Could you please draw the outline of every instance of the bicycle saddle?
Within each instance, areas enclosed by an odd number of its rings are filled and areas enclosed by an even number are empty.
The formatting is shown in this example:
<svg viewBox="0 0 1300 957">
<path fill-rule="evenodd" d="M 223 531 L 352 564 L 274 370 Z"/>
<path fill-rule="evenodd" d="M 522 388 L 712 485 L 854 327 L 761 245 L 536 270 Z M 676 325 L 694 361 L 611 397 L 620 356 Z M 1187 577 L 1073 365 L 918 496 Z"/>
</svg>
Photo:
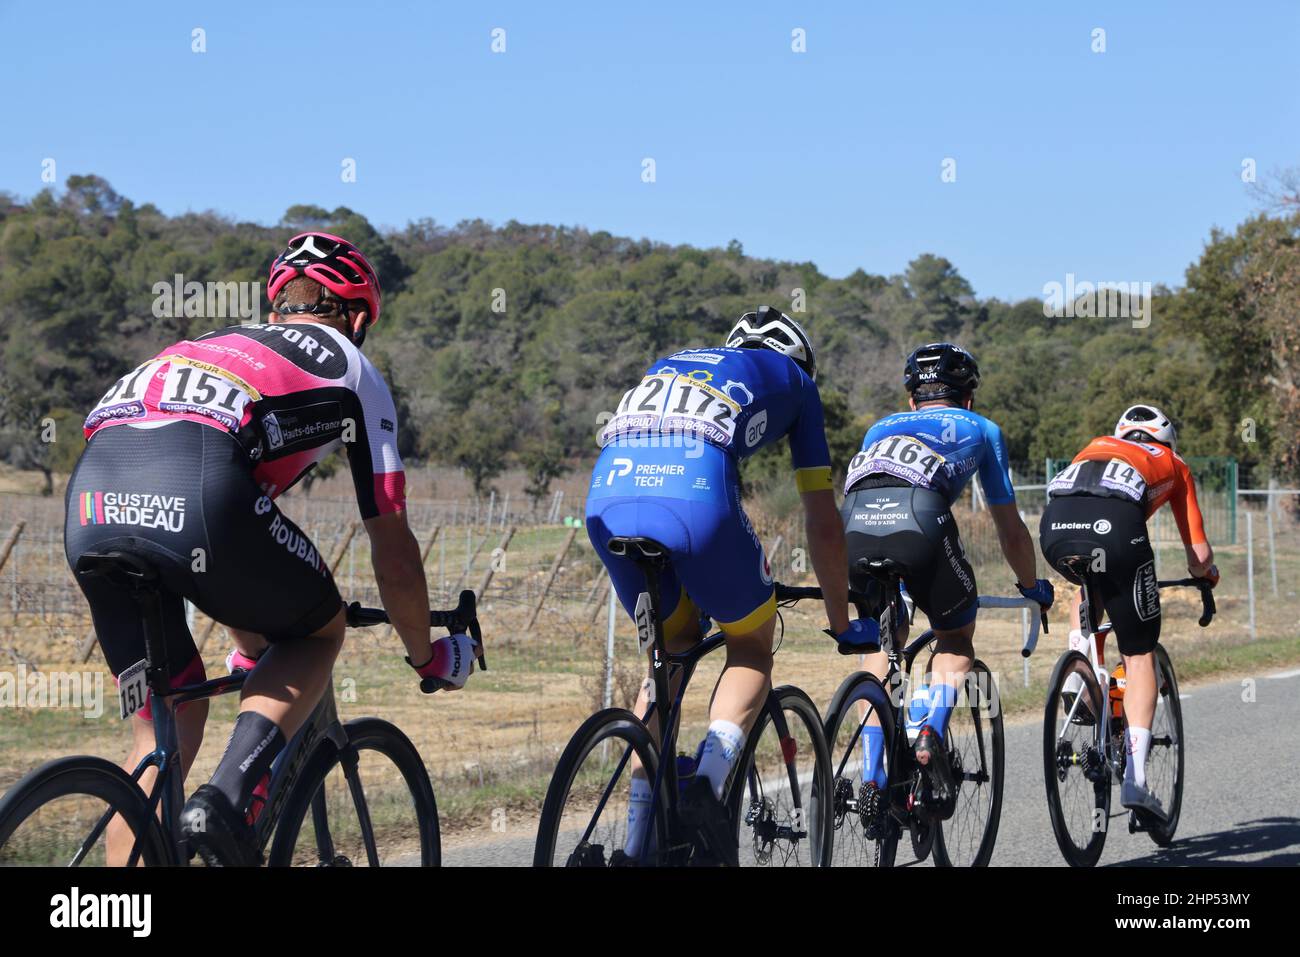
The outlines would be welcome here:
<svg viewBox="0 0 1300 957">
<path fill-rule="evenodd" d="M 75 570 L 78 575 L 85 577 L 102 577 L 119 586 L 133 587 L 157 581 L 159 576 L 157 567 L 150 561 L 138 555 L 117 551 L 104 552 L 85 552 L 76 561 Z"/>
<path fill-rule="evenodd" d="M 872 559 L 861 558 L 856 561 L 855 567 L 858 571 L 869 575 L 883 582 L 890 582 L 903 578 L 907 573 L 907 568 L 893 559 L 883 558 Z"/>
<path fill-rule="evenodd" d="M 612 555 L 629 558 L 638 564 L 646 562 L 654 563 L 665 561 L 668 557 L 668 551 L 664 545 L 650 538 L 635 536 L 613 536 L 606 543 L 607 549 Z"/>
</svg>

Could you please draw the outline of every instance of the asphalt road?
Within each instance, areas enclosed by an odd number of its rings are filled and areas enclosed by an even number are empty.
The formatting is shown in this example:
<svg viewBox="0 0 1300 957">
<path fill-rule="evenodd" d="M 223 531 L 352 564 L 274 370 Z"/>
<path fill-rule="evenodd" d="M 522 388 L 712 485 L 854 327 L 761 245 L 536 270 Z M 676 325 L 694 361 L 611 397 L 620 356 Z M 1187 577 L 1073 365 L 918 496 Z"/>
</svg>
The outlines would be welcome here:
<svg viewBox="0 0 1300 957">
<path fill-rule="evenodd" d="M 1253 702 L 1241 678 L 1183 689 L 1184 726 L 1187 743 L 1184 802 L 1178 832 L 1171 847 L 1160 849 L 1145 834 L 1128 834 L 1126 811 L 1119 807 L 1116 787 L 1102 865 L 1177 866 L 1243 864 L 1289 866 L 1300 864 L 1300 668 L 1266 674 L 1253 681 Z M 1041 718 L 1027 718 L 1006 726 L 1006 783 L 1000 828 L 992 865 L 1065 866 L 1052 833 L 1045 802 L 1041 758 Z M 444 844 L 445 866 L 529 866 L 532 856 L 533 834 L 518 833 L 477 840 L 452 840 Z M 910 858 L 905 838 L 899 849 L 899 864 Z"/>
</svg>

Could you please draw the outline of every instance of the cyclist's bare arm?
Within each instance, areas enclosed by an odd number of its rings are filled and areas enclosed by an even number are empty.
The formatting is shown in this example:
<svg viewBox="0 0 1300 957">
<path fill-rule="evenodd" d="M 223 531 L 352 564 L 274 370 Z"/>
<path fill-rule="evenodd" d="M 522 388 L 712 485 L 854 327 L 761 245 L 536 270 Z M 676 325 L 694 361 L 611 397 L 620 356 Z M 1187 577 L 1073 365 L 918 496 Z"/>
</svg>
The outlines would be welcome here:
<svg viewBox="0 0 1300 957">
<path fill-rule="evenodd" d="M 1176 487 L 1170 499 L 1170 504 L 1184 544 L 1189 572 L 1195 577 L 1204 577 L 1214 562 L 1213 550 L 1207 541 L 1203 526 L 1203 520 L 1196 495 L 1195 482 L 1189 470 L 1180 462 L 1176 472 Z"/>
<path fill-rule="evenodd" d="M 382 603 L 413 664 L 419 666 L 429 661 L 432 654 L 430 640 L 430 613 L 426 580 L 418 543 L 408 524 L 405 510 L 378 515 L 364 522 L 371 544 L 372 560 Z"/>
<path fill-rule="evenodd" d="M 1001 551 L 1017 578 L 1018 584 L 1027 588 L 1033 587 L 1036 580 L 1036 559 L 1032 538 L 1021 517 L 1016 504 L 1012 502 L 1003 504 L 992 504 L 988 506 L 997 530 Z"/>
<path fill-rule="evenodd" d="M 842 521 L 833 489 L 800 492 L 805 514 L 805 527 L 813 569 L 823 593 L 829 625 L 836 634 L 842 634 L 850 627 L 847 601 L 848 587 L 847 555 Z"/>
</svg>

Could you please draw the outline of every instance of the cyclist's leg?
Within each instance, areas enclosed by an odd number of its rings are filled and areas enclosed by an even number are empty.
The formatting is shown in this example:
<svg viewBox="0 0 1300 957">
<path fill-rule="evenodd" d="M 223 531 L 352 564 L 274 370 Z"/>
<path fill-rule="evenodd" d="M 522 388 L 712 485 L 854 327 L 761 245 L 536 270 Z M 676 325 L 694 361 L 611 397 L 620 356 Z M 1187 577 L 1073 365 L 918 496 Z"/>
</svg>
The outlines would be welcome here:
<svg viewBox="0 0 1300 957">
<path fill-rule="evenodd" d="M 651 538 L 671 549 L 682 537 L 673 517 L 650 501 L 642 508 L 638 503 L 624 499 L 611 500 L 594 496 L 588 500 L 588 512 L 585 523 L 593 548 L 609 573 L 612 588 L 629 617 L 634 617 L 637 600 L 645 587 L 645 572 L 628 558 L 611 554 L 606 546 L 612 536 L 642 536 Z M 671 653 L 686 651 L 700 638 L 698 609 L 683 588 L 673 568 L 669 566 L 661 570 L 659 603 L 666 649 Z M 641 856 L 650 820 L 653 794 L 652 785 L 639 756 L 634 751 L 629 760 L 630 788 L 626 836 L 622 850 L 626 858 L 634 860 Z M 647 672 L 632 708 L 637 717 L 644 717 L 652 738 L 661 741 L 658 714 L 650 711 L 651 694 L 654 689 L 652 674 L 653 651 L 647 654 Z M 674 698 L 681 686 L 679 673 L 670 679 L 669 694 Z"/>
<path fill-rule="evenodd" d="M 916 521 L 930 547 L 928 554 L 918 555 L 906 563 L 909 570 L 905 583 L 918 608 L 925 612 L 936 637 L 930 675 L 926 678 L 929 689 L 928 711 L 921 725 L 930 727 L 940 739 L 946 735 L 948 719 L 974 661 L 973 640 L 978 602 L 978 591 L 973 570 L 965 556 L 955 521 L 943 497 L 928 490 L 916 489 L 911 502 Z M 923 733 L 918 739 L 916 753 L 918 763 L 928 764 L 930 747 Z"/>
<path fill-rule="evenodd" d="M 771 688 L 773 635 L 775 631 L 776 605 L 772 574 L 756 533 L 741 506 L 738 485 L 732 483 L 725 502 L 694 505 L 690 510 L 689 523 L 692 533 L 689 554 L 674 558 L 682 584 L 725 634 L 727 658 L 710 702 L 710 723 L 696 775 L 708 781 L 714 796 L 720 800 L 731 770 Z"/>
<path fill-rule="evenodd" d="M 275 758 L 309 716 L 325 689 L 345 631 L 343 603 L 325 560 L 308 537 L 258 488 L 237 445 L 230 446 L 227 436 L 209 428 L 214 437 L 205 445 L 203 507 L 212 543 L 203 574 L 193 575 L 194 602 L 214 619 L 239 633 L 261 635 L 270 645 L 243 685 L 239 715 L 210 783 L 201 787 L 187 805 L 181 824 L 206 857 L 234 857 L 233 863 L 251 863 L 241 856 L 249 835 L 243 826 L 255 789 L 261 784 Z M 216 817 L 212 835 L 203 830 L 203 819 Z"/>
<path fill-rule="evenodd" d="M 110 489 L 116 494 L 156 495 L 177 504 L 189 501 L 194 486 L 189 454 L 198 439 L 184 427 L 144 432 L 122 427 L 96 434 L 69 479 L 65 504 L 65 553 L 71 569 L 85 553 L 119 551 L 145 558 L 162 573 L 159 596 L 164 642 L 172 687 L 201 682 L 206 674 L 188 626 L 183 600 L 177 590 L 177 579 L 188 574 L 191 550 L 207 545 L 200 525 L 182 503 L 159 511 L 159 524 L 131 525 L 128 520 L 140 517 L 128 509 L 104 505 Z M 103 578 L 76 576 L 87 602 L 102 652 L 113 679 L 146 656 L 145 631 L 140 607 L 130 593 Z M 201 745 L 208 708 L 206 700 L 182 705 L 175 719 L 183 774 L 187 774 Z M 150 701 L 130 719 L 132 744 L 121 766 L 130 774 L 156 747 L 151 711 L 159 702 Z M 134 837 L 123 820 L 115 816 L 105 833 L 107 864 L 125 865 Z M 156 780 L 156 769 L 150 768 L 141 776 L 139 784 L 147 793 Z M 140 468 L 142 460 L 157 463 L 147 471 Z"/>
<path fill-rule="evenodd" d="M 871 613 L 875 617 L 883 613 L 890 598 L 883 583 L 856 567 L 860 559 L 891 559 L 906 568 L 927 566 L 934 561 L 932 545 L 918 521 L 913 501 L 915 492 L 911 487 L 884 485 L 859 489 L 850 494 L 843 508 L 846 524 L 846 545 L 850 567 L 850 584 L 854 590 L 873 597 Z M 883 787 L 886 782 L 884 756 L 886 747 L 879 717 L 874 711 L 867 713 L 867 703 L 858 703 L 859 717 L 867 716 L 862 732 L 863 780 Z M 889 657 L 884 651 L 860 657 L 861 666 L 883 682 L 888 678 Z M 897 648 L 904 645 L 911 630 L 904 614 L 895 624 L 894 640 Z"/>
<path fill-rule="evenodd" d="M 1124 697 L 1128 759 L 1126 763 L 1122 802 L 1131 806 L 1134 786 L 1145 790 L 1145 763 L 1149 747 L 1157 694 L 1153 653 L 1161 631 L 1161 610 L 1152 549 L 1146 532 L 1144 515 L 1138 506 L 1117 500 L 1099 500 L 1098 516 L 1107 523 L 1104 538 L 1115 544 L 1105 551 L 1105 571 L 1096 575 L 1097 586 L 1124 662 L 1126 682 Z"/>
</svg>

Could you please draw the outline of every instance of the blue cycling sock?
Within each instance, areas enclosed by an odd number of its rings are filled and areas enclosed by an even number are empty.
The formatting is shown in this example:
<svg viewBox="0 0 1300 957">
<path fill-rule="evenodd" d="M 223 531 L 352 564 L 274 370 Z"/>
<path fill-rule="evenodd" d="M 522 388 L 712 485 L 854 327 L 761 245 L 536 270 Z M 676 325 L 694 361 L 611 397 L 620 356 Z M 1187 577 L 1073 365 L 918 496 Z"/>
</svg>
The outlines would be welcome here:
<svg viewBox="0 0 1300 957">
<path fill-rule="evenodd" d="M 865 725 L 862 730 L 861 737 L 863 752 L 863 782 L 871 781 L 875 783 L 877 787 L 883 789 L 887 782 L 887 776 L 883 761 L 884 741 L 883 729 L 876 725 Z"/>
<path fill-rule="evenodd" d="M 941 738 L 945 736 L 949 719 L 956 702 L 957 693 L 955 688 L 946 684 L 936 684 L 930 688 L 930 697 L 928 714 L 924 723 L 930 725 Z"/>
</svg>

